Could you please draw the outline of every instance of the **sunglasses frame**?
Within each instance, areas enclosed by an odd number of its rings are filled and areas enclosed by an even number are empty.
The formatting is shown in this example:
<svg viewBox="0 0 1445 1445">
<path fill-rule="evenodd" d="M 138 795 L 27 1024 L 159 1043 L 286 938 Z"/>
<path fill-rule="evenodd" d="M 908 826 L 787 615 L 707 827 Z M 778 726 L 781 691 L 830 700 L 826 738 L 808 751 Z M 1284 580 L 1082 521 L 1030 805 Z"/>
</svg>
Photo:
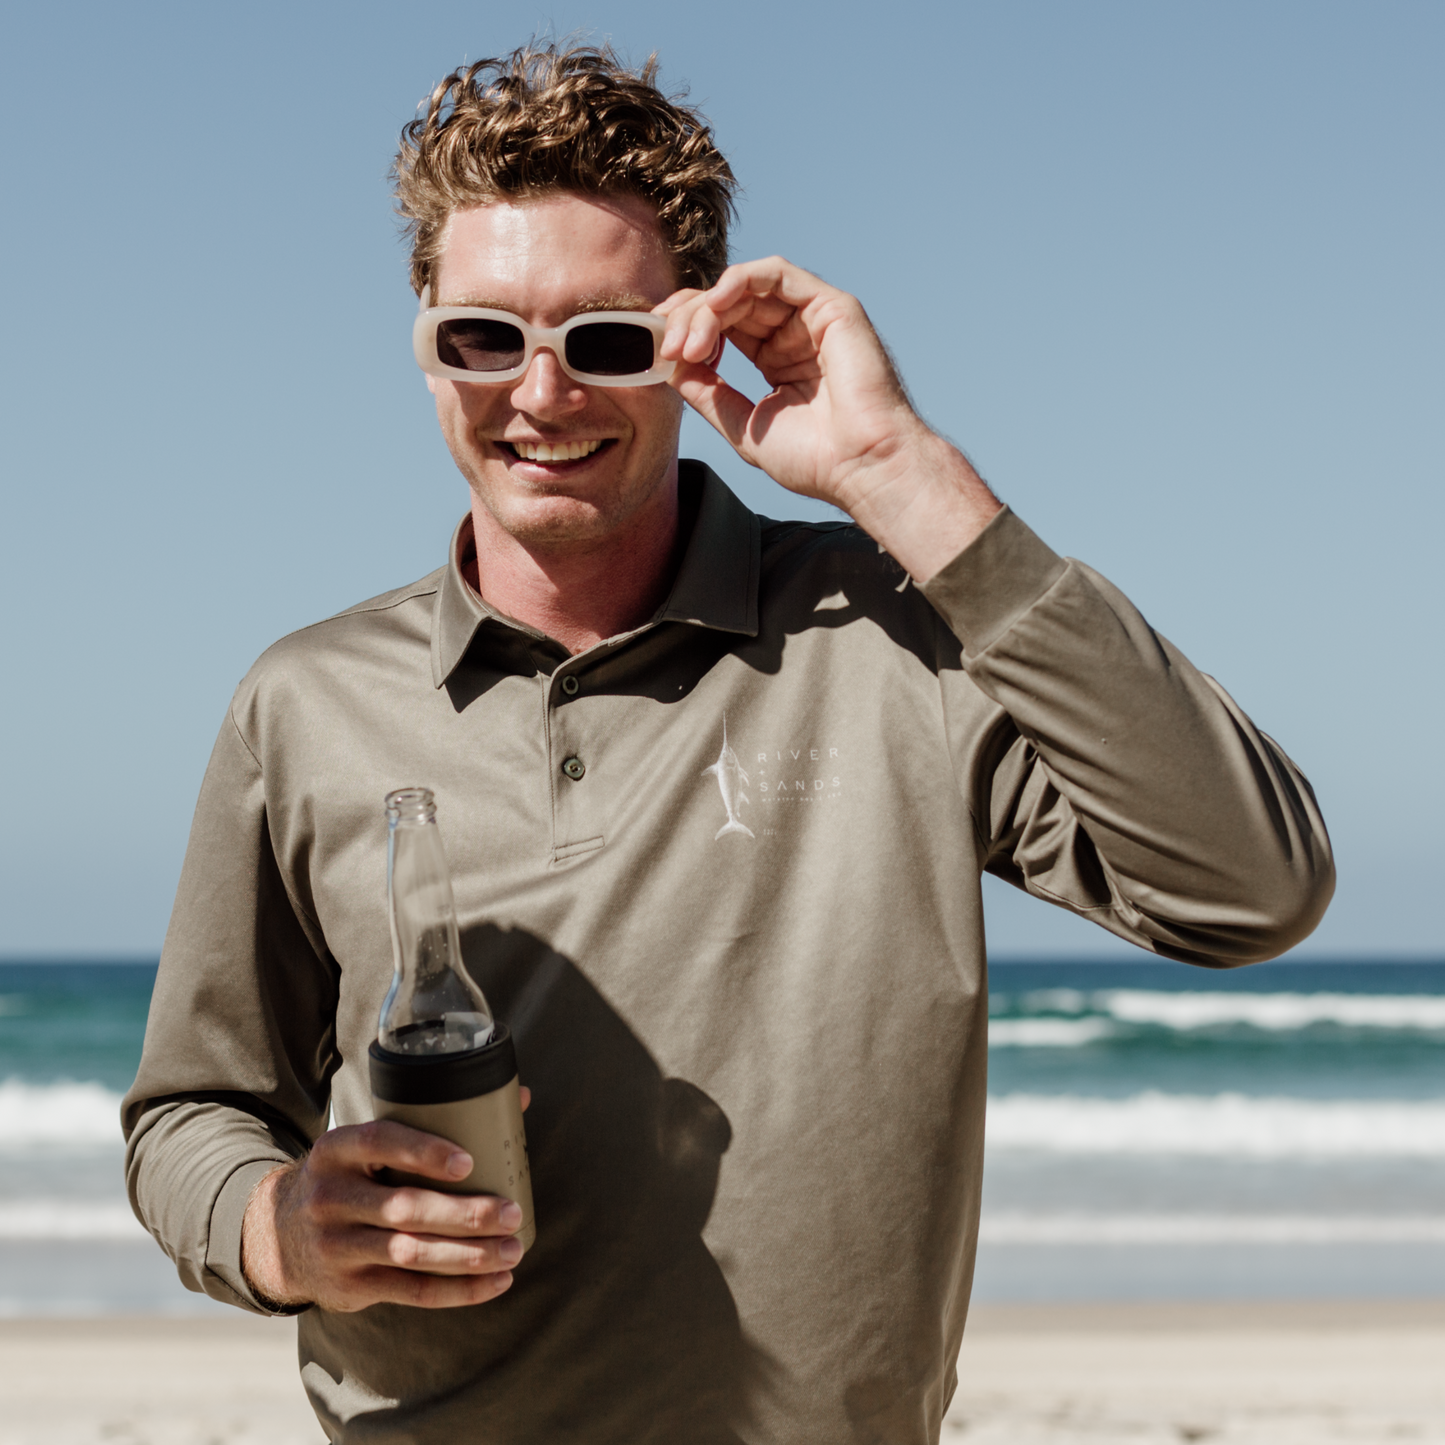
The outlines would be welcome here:
<svg viewBox="0 0 1445 1445">
<path fill-rule="evenodd" d="M 422 291 L 420 308 L 413 325 L 413 351 L 418 364 L 428 375 L 473 384 L 493 385 L 512 382 L 525 375 L 537 350 L 549 349 L 566 375 L 586 385 L 629 388 L 659 384 L 670 380 L 676 369 L 676 362 L 657 360 L 648 372 L 620 376 L 585 373 L 571 366 L 566 359 L 565 340 L 568 333 L 579 326 L 602 322 L 620 322 L 641 326 L 655 335 L 654 358 L 666 329 L 666 319 L 646 311 L 603 311 L 579 313 L 555 328 L 536 328 L 512 313 L 500 309 L 468 307 L 430 307 L 430 286 Z M 437 353 L 437 330 L 444 321 L 468 318 L 498 320 L 517 327 L 524 340 L 523 360 L 518 366 L 498 371 L 477 371 L 454 367 L 442 362 Z"/>
</svg>

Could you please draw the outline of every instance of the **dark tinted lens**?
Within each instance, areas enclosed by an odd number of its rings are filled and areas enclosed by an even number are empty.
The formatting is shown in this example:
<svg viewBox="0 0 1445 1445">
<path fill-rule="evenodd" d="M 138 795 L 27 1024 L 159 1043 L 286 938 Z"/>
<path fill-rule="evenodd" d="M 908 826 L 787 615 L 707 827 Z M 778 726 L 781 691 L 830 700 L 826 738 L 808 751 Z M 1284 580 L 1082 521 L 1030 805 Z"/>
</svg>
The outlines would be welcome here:
<svg viewBox="0 0 1445 1445">
<path fill-rule="evenodd" d="M 436 346 L 438 358 L 443 364 L 460 369 L 479 372 L 505 371 L 519 366 L 523 360 L 525 347 L 522 333 L 517 326 L 499 320 L 476 318 L 443 320 L 437 327 Z"/>
<path fill-rule="evenodd" d="M 583 324 L 572 329 L 566 336 L 566 361 L 577 371 L 598 376 L 622 376 L 643 374 L 654 365 L 654 335 L 647 327 L 632 323 L 608 321 Z"/>
</svg>

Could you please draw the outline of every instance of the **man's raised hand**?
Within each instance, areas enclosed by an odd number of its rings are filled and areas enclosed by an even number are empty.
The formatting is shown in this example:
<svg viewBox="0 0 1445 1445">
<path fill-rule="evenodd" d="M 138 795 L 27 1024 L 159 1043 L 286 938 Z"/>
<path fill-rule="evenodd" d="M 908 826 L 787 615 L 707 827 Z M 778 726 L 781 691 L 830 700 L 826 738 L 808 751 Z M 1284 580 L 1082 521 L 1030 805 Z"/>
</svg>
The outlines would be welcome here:
<svg viewBox="0 0 1445 1445">
<path fill-rule="evenodd" d="M 912 409 L 891 362 L 858 301 L 779 257 L 729 267 L 711 290 L 679 292 L 657 309 L 669 319 L 662 356 L 689 363 L 673 382 L 677 390 L 749 461 L 794 491 L 842 505 L 865 479 L 869 464 L 885 459 L 925 430 Z M 725 337 L 756 365 L 774 392 L 756 404 L 722 380 L 707 362 L 717 354 L 720 337 Z"/>
<path fill-rule="evenodd" d="M 682 362 L 671 384 L 749 462 L 790 490 L 829 502 L 849 513 L 920 581 L 926 580 L 977 536 L 1000 506 L 963 454 L 929 429 L 916 414 L 888 354 L 858 300 L 777 257 L 730 266 L 710 291 L 678 291 L 656 309 L 669 319 L 661 356 Z M 725 382 L 715 369 L 723 337 L 755 364 L 772 391 L 756 403 Z"/>
<path fill-rule="evenodd" d="M 376 1177 L 389 1167 L 443 1181 L 465 1178 L 473 1166 L 469 1156 L 450 1142 L 389 1120 L 334 1129 L 321 1137 L 303 1160 L 278 1168 L 260 1182 L 247 1205 L 242 1232 L 242 1270 L 257 1293 L 274 1305 L 315 1304 L 332 1311 L 356 1311 L 382 1301 L 436 1309 L 482 1303 L 504 1292 L 512 1283 L 511 1267 L 521 1258 L 522 1246 L 513 1236 L 523 1217 L 517 1204 L 491 1195 L 457 1195 L 415 1187 L 392 1187 Z"/>
</svg>

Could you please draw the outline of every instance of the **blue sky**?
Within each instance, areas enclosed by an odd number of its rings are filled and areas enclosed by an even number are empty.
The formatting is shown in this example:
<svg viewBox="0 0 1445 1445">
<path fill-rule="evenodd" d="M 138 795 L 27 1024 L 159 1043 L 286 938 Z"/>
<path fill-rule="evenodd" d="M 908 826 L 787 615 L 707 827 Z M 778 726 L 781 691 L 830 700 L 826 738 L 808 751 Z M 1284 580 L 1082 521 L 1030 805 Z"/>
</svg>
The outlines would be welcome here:
<svg viewBox="0 0 1445 1445">
<path fill-rule="evenodd" d="M 9 815 L 0 867 L 0 955 L 153 953 L 160 945 L 199 779 L 232 688 L 276 636 L 433 569 L 466 502 L 407 347 L 412 300 L 385 179 L 397 132 L 435 81 L 456 63 L 509 49 L 537 31 L 609 38 L 634 61 L 659 51 L 664 81 L 706 108 L 745 188 L 734 254 L 782 253 L 859 295 L 897 355 L 919 405 L 1051 545 L 1099 567 L 1302 764 L 1319 792 L 1339 852 L 1341 891 L 1306 953 L 1445 953 L 1436 901 L 1445 783 L 1439 631 L 1445 377 L 1444 7 L 1431 3 L 1030 3 L 789 6 L 311 4 L 157 5 L 29 6 L 9 16 L 0 73 L 10 192 L 0 243 L 8 342 L 0 351 L 0 645 L 6 683 L 0 738 Z M 988 891 L 996 952 L 1116 952 L 1106 934 L 998 888 Z M 817 514 L 743 466 L 694 418 L 683 441 L 768 514 Z"/>
</svg>

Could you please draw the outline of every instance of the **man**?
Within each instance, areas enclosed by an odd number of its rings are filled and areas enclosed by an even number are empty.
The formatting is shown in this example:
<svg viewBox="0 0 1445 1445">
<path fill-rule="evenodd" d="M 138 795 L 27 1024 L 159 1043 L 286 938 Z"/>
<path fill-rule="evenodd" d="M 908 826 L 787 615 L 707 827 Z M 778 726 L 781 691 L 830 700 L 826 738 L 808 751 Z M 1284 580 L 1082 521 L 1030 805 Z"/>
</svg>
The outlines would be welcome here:
<svg viewBox="0 0 1445 1445">
<path fill-rule="evenodd" d="M 724 268 L 732 177 L 700 119 L 596 51 L 542 49 L 452 74 L 407 133 L 396 170 L 421 305 L 414 342 L 472 504 L 438 573 L 281 641 L 239 687 L 204 783 L 126 1123 L 134 1207 L 194 1288 L 255 1310 L 298 1312 L 305 1386 L 334 1441 L 936 1441 L 964 1323 L 978 1221 L 987 1010 L 979 875 L 986 868 L 1165 957 L 1221 966 L 1272 956 L 1311 931 L 1333 887 L 1328 843 L 1309 788 L 1281 752 L 1099 576 L 1056 555 L 996 499 L 962 454 L 918 419 L 859 302 L 778 258 Z M 385 1184 L 388 1166 L 447 1181 L 470 1165 L 447 1141 L 371 1119 L 365 1054 L 390 977 L 381 797 L 408 783 L 436 788 L 469 967 L 513 1032 L 526 1083 L 538 1242 L 520 1259 L 515 1205 Z M 785 488 L 836 503 L 858 525 L 774 523 L 748 513 L 713 474 L 676 456 L 684 401 Z M 754 404 L 715 371 L 724 342 L 743 350 L 774 390 Z"/>
</svg>

